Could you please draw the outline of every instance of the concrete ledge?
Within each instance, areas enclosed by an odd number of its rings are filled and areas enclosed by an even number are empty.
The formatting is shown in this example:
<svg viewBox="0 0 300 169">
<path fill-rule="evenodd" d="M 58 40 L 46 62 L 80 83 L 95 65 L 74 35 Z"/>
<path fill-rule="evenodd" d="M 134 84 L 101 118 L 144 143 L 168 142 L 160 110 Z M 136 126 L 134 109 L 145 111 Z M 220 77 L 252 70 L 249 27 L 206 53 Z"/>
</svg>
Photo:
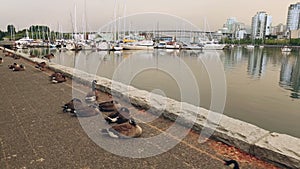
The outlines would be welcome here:
<svg viewBox="0 0 300 169">
<path fill-rule="evenodd" d="M 253 154 L 259 158 L 276 164 L 279 166 L 283 167 L 300 168 L 300 164 L 299 160 L 300 154 L 300 143 L 298 138 L 292 137 L 288 135 L 275 133 L 272 133 L 267 136 L 259 140 L 253 147 Z"/>
<path fill-rule="evenodd" d="M 109 79 L 89 74 L 85 72 L 46 61 L 49 65 L 49 69 L 63 73 L 67 76 L 75 80 L 85 84 L 90 84 L 93 79 L 98 80 L 97 88 L 102 91 L 108 93 L 112 93 L 121 98 L 128 98 L 132 104 L 138 107 L 149 110 L 156 115 L 161 115 L 175 122 L 178 116 L 184 117 L 186 121 L 191 121 L 195 122 L 193 129 L 200 132 L 205 126 L 209 128 L 212 126 L 216 126 L 212 138 L 236 147 L 263 160 L 273 163 L 279 167 L 300 168 L 300 139 L 290 136 L 282 134 L 273 133 L 248 123 L 228 117 L 222 114 L 217 113 L 186 103 L 179 102 L 174 100 L 142 90 L 137 89 L 131 86 L 128 86 L 118 82 L 114 82 Z M 45 60 L 34 58 L 29 58 L 29 56 L 25 54 L 15 53 L 32 62 L 40 62 Z M 210 117 L 221 117 L 219 123 L 216 121 L 212 121 Z M 16 52 L 6 49 L 6 50 L 14 53 Z"/>
</svg>

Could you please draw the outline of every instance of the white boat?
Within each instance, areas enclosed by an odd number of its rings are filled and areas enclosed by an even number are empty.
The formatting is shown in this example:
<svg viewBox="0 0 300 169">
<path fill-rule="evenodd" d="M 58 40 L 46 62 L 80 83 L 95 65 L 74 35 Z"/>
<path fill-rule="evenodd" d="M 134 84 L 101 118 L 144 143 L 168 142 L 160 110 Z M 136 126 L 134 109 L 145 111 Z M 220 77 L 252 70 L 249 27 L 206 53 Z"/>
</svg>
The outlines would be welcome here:
<svg viewBox="0 0 300 169">
<path fill-rule="evenodd" d="M 136 45 L 143 46 L 152 46 L 150 47 L 154 46 L 154 42 L 151 40 L 144 40 L 136 42 Z"/>
<path fill-rule="evenodd" d="M 72 44 L 72 42 L 68 42 L 66 45 L 66 48 L 67 50 L 78 51 L 82 49 L 82 46 L 73 42 Z"/>
<path fill-rule="evenodd" d="M 167 49 L 180 49 L 181 47 L 177 42 L 173 41 L 174 42 L 167 42 L 166 46 L 164 47 Z"/>
<path fill-rule="evenodd" d="M 202 50 L 203 48 L 204 47 L 200 45 L 195 43 L 191 43 L 193 44 L 184 44 L 182 45 L 182 49 L 191 50 Z"/>
<path fill-rule="evenodd" d="M 116 43 L 111 45 L 111 49 L 109 50 L 114 51 L 119 51 L 123 50 L 123 48 L 120 44 Z"/>
<path fill-rule="evenodd" d="M 285 47 L 281 48 L 281 51 L 284 52 L 291 52 L 292 50 L 292 48 L 287 47 L 289 46 L 283 46 Z"/>
<path fill-rule="evenodd" d="M 202 49 L 205 50 L 223 50 L 225 46 L 225 44 L 205 44 Z"/>
<path fill-rule="evenodd" d="M 111 49 L 110 43 L 109 43 L 105 41 L 101 41 L 103 42 L 99 42 L 96 47 L 97 49 L 102 51 L 106 51 Z"/>
<path fill-rule="evenodd" d="M 249 49 L 254 49 L 256 47 L 253 45 L 246 45 L 246 48 Z"/>
<path fill-rule="evenodd" d="M 262 45 L 260 45 L 259 48 L 264 48 L 264 46 Z"/>
<path fill-rule="evenodd" d="M 22 38 L 16 41 L 15 42 L 16 48 L 19 49 L 24 49 L 28 48 L 29 44 L 34 40 L 29 38 L 30 37 L 24 37 L 26 38 Z"/>
<path fill-rule="evenodd" d="M 153 50 L 154 48 L 154 46 L 143 46 L 135 45 L 125 44 L 124 46 L 123 44 L 123 49 L 126 50 Z"/>
<path fill-rule="evenodd" d="M 167 44 L 167 42 L 165 41 L 161 41 L 154 47 L 160 49 L 165 49 Z"/>
<path fill-rule="evenodd" d="M 154 42 L 150 40 L 143 40 L 145 41 L 141 41 L 125 44 L 123 45 L 123 49 L 126 50 L 150 50 L 154 49 Z"/>
<path fill-rule="evenodd" d="M 223 50 L 226 45 L 224 44 L 220 44 L 213 41 L 205 40 L 200 40 L 200 43 L 199 44 L 204 47 L 201 48 L 204 50 Z"/>
<path fill-rule="evenodd" d="M 91 45 L 84 42 L 81 42 L 77 44 L 80 45 L 83 51 L 84 50 L 92 50 L 93 48 Z"/>
</svg>

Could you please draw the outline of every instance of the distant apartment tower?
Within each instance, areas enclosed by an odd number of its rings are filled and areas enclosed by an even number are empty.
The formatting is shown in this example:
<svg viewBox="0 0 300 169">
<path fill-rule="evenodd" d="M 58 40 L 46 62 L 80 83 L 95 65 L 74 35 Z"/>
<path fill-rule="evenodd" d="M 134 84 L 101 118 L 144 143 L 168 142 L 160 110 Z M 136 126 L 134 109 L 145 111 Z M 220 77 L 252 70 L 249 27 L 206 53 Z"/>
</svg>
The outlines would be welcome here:
<svg viewBox="0 0 300 169">
<path fill-rule="evenodd" d="M 236 18 L 235 17 L 231 17 L 230 19 L 229 17 L 223 27 L 224 28 L 228 29 L 226 30 L 227 32 L 225 33 L 234 33 L 235 29 L 235 25 L 237 22 Z"/>
<path fill-rule="evenodd" d="M 291 31 L 292 30 L 296 30 L 300 28 L 300 4 L 299 2 L 295 4 L 291 4 L 288 9 L 287 22 L 287 30 Z"/>
<path fill-rule="evenodd" d="M 272 35 L 277 36 L 278 39 L 280 39 L 284 38 L 286 31 L 286 25 L 285 25 L 281 23 L 282 24 L 275 25 L 277 26 L 272 26 L 271 33 Z"/>
<path fill-rule="evenodd" d="M 225 34 L 227 34 L 227 36 L 233 39 L 244 39 L 245 37 L 246 32 L 245 28 L 245 24 L 237 21 L 238 20 L 234 17 L 231 17 L 227 19 L 225 24 L 224 24 L 222 29 L 220 29 L 221 32 Z"/>
<path fill-rule="evenodd" d="M 252 22 L 251 27 L 252 31 L 251 35 L 253 39 L 263 39 L 267 36 L 271 34 L 271 28 L 272 20 L 272 16 L 268 15 L 267 13 L 262 11 L 263 12 L 259 12 L 254 16 L 252 18 Z"/>
</svg>

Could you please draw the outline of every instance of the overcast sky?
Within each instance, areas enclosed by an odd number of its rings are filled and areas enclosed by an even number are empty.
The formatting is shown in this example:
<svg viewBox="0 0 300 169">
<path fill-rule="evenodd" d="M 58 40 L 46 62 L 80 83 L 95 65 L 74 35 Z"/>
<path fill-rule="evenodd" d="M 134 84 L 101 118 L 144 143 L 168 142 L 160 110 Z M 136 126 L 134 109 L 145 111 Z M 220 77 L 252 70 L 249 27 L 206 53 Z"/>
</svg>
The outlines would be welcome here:
<svg viewBox="0 0 300 169">
<path fill-rule="evenodd" d="M 251 18 L 257 11 L 265 11 L 273 17 L 273 25 L 276 25 L 280 23 L 286 24 L 286 21 L 288 6 L 293 3 L 298 3 L 294 0 L 210 0 L 117 0 L 118 4 L 116 8 L 118 12 L 118 16 L 123 16 L 124 3 L 126 6 L 126 15 L 130 15 L 135 13 L 152 12 L 161 12 L 178 16 L 187 20 L 194 24 L 201 29 L 205 29 L 203 27 L 204 20 L 206 20 L 210 30 L 216 30 L 222 27 L 228 17 L 236 17 L 238 21 L 243 22 L 247 25 L 251 25 Z M 65 33 L 67 31 L 72 31 L 72 23 L 71 16 L 74 17 L 75 4 L 76 4 L 77 26 L 79 30 L 83 22 L 82 22 L 84 10 L 84 0 L 0 0 L 1 4 L 0 15 L 0 29 L 5 31 L 8 24 L 13 24 L 18 29 L 28 28 L 31 25 L 41 24 L 48 25 L 53 29 L 57 30 L 59 24 Z M 115 0 L 86 0 L 86 15 L 89 31 L 96 31 L 114 18 L 114 5 Z"/>
</svg>

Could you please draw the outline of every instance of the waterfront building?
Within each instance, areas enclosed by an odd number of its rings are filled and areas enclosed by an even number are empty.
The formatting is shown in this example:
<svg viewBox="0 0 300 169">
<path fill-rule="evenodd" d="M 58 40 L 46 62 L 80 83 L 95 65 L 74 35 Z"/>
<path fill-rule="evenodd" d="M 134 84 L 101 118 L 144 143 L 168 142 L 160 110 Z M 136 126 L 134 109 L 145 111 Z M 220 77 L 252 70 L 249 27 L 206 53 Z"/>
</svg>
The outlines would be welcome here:
<svg viewBox="0 0 300 169">
<path fill-rule="evenodd" d="M 299 2 L 295 4 L 291 4 L 288 9 L 287 22 L 287 31 L 295 30 L 300 29 L 300 2 Z"/>
<path fill-rule="evenodd" d="M 272 16 L 268 15 L 266 12 L 262 11 L 261 12 L 257 12 L 257 14 L 252 17 L 252 23 L 251 25 L 252 31 L 251 35 L 253 39 L 264 39 L 265 37 L 270 35 L 271 33 Z"/>
<path fill-rule="evenodd" d="M 278 39 L 282 39 L 285 35 L 286 29 L 286 25 L 285 25 L 281 23 L 275 26 L 272 26 L 271 33 L 271 35 L 277 36 Z"/>
</svg>

